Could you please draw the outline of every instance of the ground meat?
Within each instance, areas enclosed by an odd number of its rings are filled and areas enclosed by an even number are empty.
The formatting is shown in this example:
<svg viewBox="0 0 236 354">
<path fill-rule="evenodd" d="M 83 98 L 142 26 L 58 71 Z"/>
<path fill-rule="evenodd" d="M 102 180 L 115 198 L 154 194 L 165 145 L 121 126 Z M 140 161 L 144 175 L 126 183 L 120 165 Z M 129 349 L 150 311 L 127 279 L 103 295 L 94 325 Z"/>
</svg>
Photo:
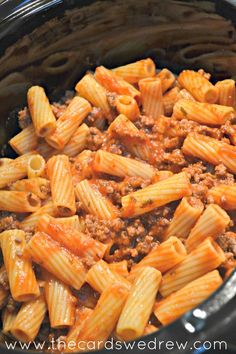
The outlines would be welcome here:
<svg viewBox="0 0 236 354">
<path fill-rule="evenodd" d="M 164 232 L 172 216 L 172 211 L 173 207 L 163 207 L 155 210 L 140 217 L 124 220 L 119 218 L 112 220 L 100 220 L 91 215 L 85 215 L 85 233 L 90 236 L 104 243 L 107 243 L 111 245 L 110 250 L 105 256 L 105 260 L 109 262 L 116 262 L 124 259 L 128 260 L 129 267 L 140 260 L 149 253 L 152 248 L 162 240 Z"/>
<path fill-rule="evenodd" d="M 21 129 L 24 129 L 29 126 L 32 122 L 31 117 L 29 111 L 27 107 L 26 106 L 23 110 L 19 111 L 18 116 L 18 122 Z"/>
<path fill-rule="evenodd" d="M 66 104 L 54 103 L 51 105 L 52 109 L 52 110 L 54 114 L 57 119 L 60 118 L 60 117 L 65 111 L 67 107 L 67 105 Z"/>
<path fill-rule="evenodd" d="M 93 107 L 91 111 L 88 115 L 88 116 L 85 121 L 85 123 L 89 126 L 95 126 L 97 127 L 96 123 L 99 121 L 103 120 L 105 119 L 104 114 L 101 108 L 95 107 Z"/>
<path fill-rule="evenodd" d="M 136 127 L 139 129 L 146 131 L 148 130 L 149 132 L 155 125 L 155 120 L 151 117 L 143 115 L 140 115 L 136 122 L 135 123 Z"/>
<path fill-rule="evenodd" d="M 106 133 L 101 132 L 100 130 L 95 127 L 90 127 L 90 134 L 88 138 L 87 145 L 89 150 L 95 151 L 99 150 L 105 141 L 106 139 Z"/>
<path fill-rule="evenodd" d="M 217 179 L 218 179 L 220 183 L 228 184 L 229 185 L 233 185 L 231 184 L 235 183 L 234 175 L 228 172 L 226 166 L 222 164 L 218 164 L 220 165 L 215 166 L 215 175 Z"/>
<path fill-rule="evenodd" d="M 17 221 L 16 216 L 15 214 L 7 213 L 9 214 L 8 216 L 4 216 L 4 211 L 0 217 L 0 232 L 2 232 L 6 230 L 16 229 L 19 228 L 19 221 Z"/>
<path fill-rule="evenodd" d="M 107 95 L 107 100 L 111 108 L 115 109 L 116 108 L 116 104 L 117 94 L 114 92 L 108 92 Z"/>
<path fill-rule="evenodd" d="M 234 256 L 236 259 L 236 233 L 232 232 L 227 232 L 223 234 L 219 236 L 218 235 L 217 241 L 220 246 L 224 251 L 225 252 L 231 252 Z"/>
</svg>

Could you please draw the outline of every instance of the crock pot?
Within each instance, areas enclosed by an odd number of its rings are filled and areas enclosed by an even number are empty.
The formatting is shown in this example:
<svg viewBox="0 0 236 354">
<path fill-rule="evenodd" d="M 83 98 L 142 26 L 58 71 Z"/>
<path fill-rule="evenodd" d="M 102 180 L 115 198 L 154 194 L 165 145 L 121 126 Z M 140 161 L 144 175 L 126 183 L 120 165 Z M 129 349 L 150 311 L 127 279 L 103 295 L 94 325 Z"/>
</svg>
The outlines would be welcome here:
<svg viewBox="0 0 236 354">
<path fill-rule="evenodd" d="M 55 100 L 68 89 L 72 88 L 85 71 L 101 64 L 109 68 L 150 56 L 160 68 L 167 67 L 177 73 L 184 68 L 204 69 L 212 74 L 214 79 L 236 78 L 236 43 L 234 22 L 236 22 L 236 1 L 223 1 L 133 0 L 105 0 L 101 1 L 83 0 L 27 0 L 23 1 L 13 0 L 2 0 L 0 4 L 0 150 L 2 156 L 14 156 L 13 152 L 5 143 L 18 132 L 16 111 L 25 105 L 26 91 L 32 85 L 39 84 L 45 87 L 50 98 Z M 233 272 L 217 292 L 197 308 L 189 312 L 170 325 L 141 339 L 146 345 L 138 347 L 138 340 L 130 351 L 148 353 L 155 351 L 162 353 L 200 353 L 204 352 L 214 340 L 227 342 L 228 352 L 236 353 L 235 329 L 236 323 L 236 272 Z M 208 353 L 223 352 L 224 348 L 216 345 L 210 348 Z M 0 353 L 9 353 L 4 344 L 3 335 L 0 339 Z M 176 343 L 188 343 L 180 350 Z M 170 344 L 167 349 L 167 341 L 174 342 L 174 347 Z M 15 353 L 23 352 L 19 349 L 14 349 Z M 114 349 L 110 351 L 122 352 Z"/>
</svg>

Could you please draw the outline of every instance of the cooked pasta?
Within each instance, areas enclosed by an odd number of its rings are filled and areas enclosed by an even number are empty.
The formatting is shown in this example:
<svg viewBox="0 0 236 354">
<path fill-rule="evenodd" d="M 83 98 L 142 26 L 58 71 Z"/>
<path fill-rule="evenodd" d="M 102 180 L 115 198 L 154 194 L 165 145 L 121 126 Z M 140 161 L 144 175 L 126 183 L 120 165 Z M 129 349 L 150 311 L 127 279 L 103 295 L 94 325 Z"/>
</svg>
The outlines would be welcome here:
<svg viewBox="0 0 236 354">
<path fill-rule="evenodd" d="M 103 347 L 105 343 L 115 326 L 118 320 L 128 294 L 127 288 L 123 284 L 117 283 L 107 288 L 102 294 L 92 314 L 88 318 L 85 323 L 79 335 L 78 340 L 79 341 L 84 344 L 84 350 L 86 350 L 86 346 L 87 342 L 92 341 L 96 343 L 96 348 L 98 349 Z"/>
<path fill-rule="evenodd" d="M 107 339 L 116 341 L 137 340 L 142 336 L 159 330 L 208 298 L 236 268 L 236 239 L 234 210 L 236 210 L 236 163 L 235 82 L 229 78 L 212 83 L 209 74 L 204 71 L 185 70 L 176 75 L 167 68 L 157 69 L 152 59 L 148 58 L 109 70 L 102 65 L 78 78 L 74 93 L 70 91 L 58 102 L 50 104 L 43 87 L 33 86 L 27 91 L 28 107 L 23 108 L 18 114 L 21 131 L 9 140 L 10 147 L 20 156 L 15 158 L 4 156 L 0 159 L 0 243 L 2 254 L 0 258 L 0 307 L 2 314 L 2 333 L 14 340 L 29 343 L 35 339 L 49 341 L 55 339 L 58 352 L 72 353 L 105 347 Z"/>
<path fill-rule="evenodd" d="M 180 199 L 191 194 L 191 186 L 188 179 L 187 175 L 183 172 L 151 185 L 136 192 L 130 194 L 122 198 L 123 216 L 126 217 L 131 217 L 143 214 L 158 207 L 166 204 L 172 201 Z"/>
<path fill-rule="evenodd" d="M 176 266 L 170 270 L 163 276 L 162 283 L 160 288 L 160 292 L 163 297 L 165 297 L 178 290 L 192 281 L 203 275 L 208 272 L 213 270 L 220 266 L 226 259 L 225 254 L 215 241 L 211 238 L 207 238 L 195 249 L 190 253 L 187 256 L 183 261 Z"/>
<path fill-rule="evenodd" d="M 36 299 L 26 303 L 22 305 L 19 311 L 16 316 L 11 328 L 11 332 L 16 339 L 23 342 L 28 342 L 33 341 L 36 337 L 38 333 L 43 320 L 46 313 L 46 305 L 43 294 Z"/>
<path fill-rule="evenodd" d="M 24 302 L 29 301 L 36 298 L 39 294 L 39 289 L 33 269 L 31 260 L 25 254 L 26 243 L 24 231 L 20 230 L 8 230 L 10 231 L 5 231 L 0 234 L 0 242 L 3 255 L 4 262 L 6 269 L 9 281 L 10 290 L 13 298 L 17 301 Z"/>
<path fill-rule="evenodd" d="M 157 292 L 162 278 L 160 272 L 154 268 L 150 267 L 144 267 L 142 271 L 135 281 L 131 288 L 118 322 L 116 330 L 117 334 L 122 338 L 126 340 L 132 340 L 137 338 L 141 336 L 144 332 L 145 327 L 151 314 Z"/>
<path fill-rule="evenodd" d="M 41 137 L 45 137 L 52 133 L 56 128 L 56 119 L 54 115 L 51 107 L 47 97 L 43 88 L 39 86 L 32 86 L 28 91 L 27 97 L 29 109 L 37 136 Z"/>
<path fill-rule="evenodd" d="M 75 196 L 70 168 L 69 159 L 66 155 L 56 155 L 58 156 L 51 157 L 47 163 L 47 174 L 50 180 L 52 194 L 52 198 L 55 205 L 58 209 L 59 214 L 62 216 L 69 216 L 74 215 L 76 210 L 75 201 Z"/>
<path fill-rule="evenodd" d="M 71 291 L 69 287 L 57 279 L 47 273 L 44 277 L 46 281 L 45 288 L 45 295 L 47 306 L 49 312 L 50 326 L 53 328 L 65 328 L 69 327 L 73 325 L 75 320 L 76 300 Z"/>
<path fill-rule="evenodd" d="M 183 70 L 178 77 L 178 81 L 181 86 L 186 89 L 193 95 L 195 99 L 201 102 L 215 103 L 218 99 L 219 91 L 218 93 L 218 88 L 215 86 L 208 80 L 202 75 L 198 72 L 197 72 L 190 70 Z"/>
<path fill-rule="evenodd" d="M 34 155 L 31 157 L 29 159 L 27 170 L 28 177 L 29 179 L 32 178 L 39 177 L 43 175 L 45 170 L 45 162 L 44 158 L 40 155 L 36 154 L 38 155 Z"/>
<path fill-rule="evenodd" d="M 162 324 L 166 325 L 173 321 L 179 317 L 186 312 L 192 309 L 210 296 L 222 283 L 222 279 L 217 270 L 215 270 L 191 282 L 184 287 L 158 303 L 157 303 L 154 311 L 155 315 Z M 191 298 L 191 301 L 188 299 Z"/>
<path fill-rule="evenodd" d="M 226 228 L 230 222 L 230 218 L 226 212 L 222 208 L 215 204 L 211 204 L 206 208 L 204 212 L 198 220 L 194 227 L 192 229 L 186 241 L 186 246 L 189 251 L 193 249 L 202 242 L 205 238 L 210 237 L 216 238 L 220 234 L 225 231 Z"/>
<path fill-rule="evenodd" d="M 76 131 L 79 126 L 87 115 L 88 115 L 91 110 L 91 106 L 88 101 L 80 97 L 75 96 L 70 103 L 63 114 L 59 118 L 56 123 L 56 130 L 46 138 L 47 143 L 55 149 L 62 150 Z"/>
<path fill-rule="evenodd" d="M 29 242 L 26 247 L 26 251 L 31 257 L 34 262 L 39 264 L 49 272 L 60 279 L 63 282 L 73 287 L 78 290 L 83 284 L 85 280 L 86 271 L 80 259 L 64 248 L 58 243 L 52 239 L 46 234 L 41 232 L 37 232 Z"/>
</svg>

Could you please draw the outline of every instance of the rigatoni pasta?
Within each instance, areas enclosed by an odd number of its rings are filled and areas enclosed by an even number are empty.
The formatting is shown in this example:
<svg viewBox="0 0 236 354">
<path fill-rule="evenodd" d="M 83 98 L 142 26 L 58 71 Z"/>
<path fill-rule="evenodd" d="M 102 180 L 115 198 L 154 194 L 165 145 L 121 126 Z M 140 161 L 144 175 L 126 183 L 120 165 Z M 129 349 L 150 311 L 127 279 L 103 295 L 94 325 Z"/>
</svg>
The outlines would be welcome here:
<svg viewBox="0 0 236 354">
<path fill-rule="evenodd" d="M 70 103 L 63 114 L 59 118 L 56 123 L 56 130 L 46 138 L 47 143 L 55 149 L 62 150 L 76 131 L 79 126 L 87 115 L 88 115 L 91 110 L 91 106 L 88 101 L 80 97 L 75 96 Z"/>
<path fill-rule="evenodd" d="M 236 267 L 234 212 L 236 208 L 235 83 L 231 78 L 212 84 L 209 74 L 204 71 L 183 70 L 178 76 L 165 67 L 157 70 L 152 59 L 148 58 L 111 70 L 101 65 L 78 80 L 74 92 L 66 92 L 59 102 L 50 104 L 43 87 L 32 86 L 28 92 L 28 107 L 23 108 L 18 114 L 21 131 L 8 142 L 19 156 L 15 159 L 6 157 L 0 158 L 0 243 L 3 257 L 0 261 L 0 308 L 2 312 L 2 331 L 6 335 L 27 343 L 43 337 L 45 328 L 50 334 L 45 343 L 53 337 L 58 345 L 57 352 L 73 352 L 103 348 L 108 338 L 115 341 L 136 340 L 141 336 L 157 331 L 201 303 L 217 289 Z"/>
<path fill-rule="evenodd" d="M 55 205 L 58 209 L 59 214 L 62 216 L 69 216 L 74 215 L 76 210 L 75 201 L 75 196 L 70 168 L 69 160 L 66 155 L 58 155 L 50 158 L 47 164 L 47 173 L 50 180 L 51 187 L 52 193 L 52 198 Z"/>
<path fill-rule="evenodd" d="M 206 238 L 212 236 L 210 237 L 216 238 L 220 233 L 224 232 L 226 228 L 230 222 L 230 218 L 226 212 L 222 208 L 215 204 L 210 204 L 205 210 L 195 225 L 192 229 L 186 241 L 186 246 L 189 251 L 194 249 L 198 245 Z"/>
<path fill-rule="evenodd" d="M 32 265 L 32 263 L 25 253 L 26 244 L 25 235 L 24 231 L 20 230 L 10 230 L 4 232 L 0 234 L 0 242 L 4 260 L 4 262 L 8 276 L 11 293 L 15 301 L 25 302 L 37 298 L 39 295 L 39 288 Z"/>
<path fill-rule="evenodd" d="M 49 313 L 50 325 L 53 328 L 65 328 L 69 327 L 73 325 L 75 320 L 76 300 L 71 291 L 69 287 L 54 277 L 48 274 L 43 277 L 46 281 L 45 286 L 45 296 Z"/>
<path fill-rule="evenodd" d="M 39 86 L 32 86 L 28 91 L 27 96 L 29 109 L 37 136 L 41 137 L 45 137 L 52 133 L 56 128 L 56 119 L 54 115 L 51 107 L 47 97 L 43 88 Z"/>
<path fill-rule="evenodd" d="M 130 194 L 122 198 L 123 216 L 126 217 L 131 217 L 143 214 L 158 207 L 166 204 L 172 201 L 180 199 L 185 196 L 191 195 L 191 187 L 187 175 L 183 172 L 151 185 L 136 192 Z"/>
<path fill-rule="evenodd" d="M 178 290 L 187 284 L 201 276 L 219 267 L 226 259 L 225 254 L 217 243 L 211 238 L 207 238 L 196 248 L 190 253 L 187 256 L 183 261 L 176 266 L 170 270 L 163 276 L 162 283 L 160 288 L 160 292 L 163 297 L 165 297 Z"/>
<path fill-rule="evenodd" d="M 170 223 L 165 233 L 165 239 L 166 239 L 173 235 L 183 238 L 187 238 L 192 228 L 202 213 L 204 208 L 204 204 L 200 201 L 202 200 L 192 197 L 184 197 L 179 204 L 175 211 L 173 218 Z"/>
<path fill-rule="evenodd" d="M 190 310 L 199 304 L 210 296 L 222 283 L 222 279 L 217 270 L 215 270 L 191 282 L 184 287 L 158 303 L 157 303 L 155 308 L 154 313 L 157 318 L 162 324 L 166 325 L 173 321 L 179 317 L 186 312 Z M 191 296 L 191 301 L 188 300 Z"/>
<path fill-rule="evenodd" d="M 45 300 L 43 295 L 34 300 L 27 302 L 21 306 L 20 310 L 17 314 L 11 328 L 11 332 L 16 339 L 23 342 L 28 342 L 33 341 L 36 337 L 38 333 L 43 320 L 46 313 L 46 305 Z"/>
<path fill-rule="evenodd" d="M 186 89 L 193 95 L 195 99 L 201 102 L 215 103 L 218 99 L 219 92 L 217 87 L 215 86 L 201 74 L 192 70 L 183 70 L 178 77 L 178 81 L 181 86 Z"/>
<path fill-rule="evenodd" d="M 154 268 L 148 267 L 144 267 L 132 286 L 118 322 L 116 330 L 117 334 L 123 339 L 128 340 L 132 340 L 137 338 L 141 336 L 144 332 L 145 327 L 151 314 L 157 292 L 162 278 L 160 272 Z"/>
<path fill-rule="evenodd" d="M 45 233 L 37 232 L 30 241 L 27 245 L 26 250 L 27 252 L 34 262 L 39 264 L 49 272 L 60 279 L 63 282 L 73 287 L 77 290 L 81 288 L 85 280 L 86 271 L 80 259 L 64 248 L 59 244 L 52 239 Z"/>
</svg>

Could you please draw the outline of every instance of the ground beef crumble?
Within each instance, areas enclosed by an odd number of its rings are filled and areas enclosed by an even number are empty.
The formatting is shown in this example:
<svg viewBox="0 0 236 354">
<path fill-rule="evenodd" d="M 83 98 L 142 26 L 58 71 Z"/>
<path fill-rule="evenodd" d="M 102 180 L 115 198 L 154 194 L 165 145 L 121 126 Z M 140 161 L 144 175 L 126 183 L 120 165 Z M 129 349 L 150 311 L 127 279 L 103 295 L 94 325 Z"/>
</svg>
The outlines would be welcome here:
<svg viewBox="0 0 236 354">
<path fill-rule="evenodd" d="M 16 229 L 19 228 L 20 224 L 16 217 L 16 215 L 12 213 L 6 212 L 0 212 L 0 232 L 2 232 L 6 230 Z"/>
</svg>

